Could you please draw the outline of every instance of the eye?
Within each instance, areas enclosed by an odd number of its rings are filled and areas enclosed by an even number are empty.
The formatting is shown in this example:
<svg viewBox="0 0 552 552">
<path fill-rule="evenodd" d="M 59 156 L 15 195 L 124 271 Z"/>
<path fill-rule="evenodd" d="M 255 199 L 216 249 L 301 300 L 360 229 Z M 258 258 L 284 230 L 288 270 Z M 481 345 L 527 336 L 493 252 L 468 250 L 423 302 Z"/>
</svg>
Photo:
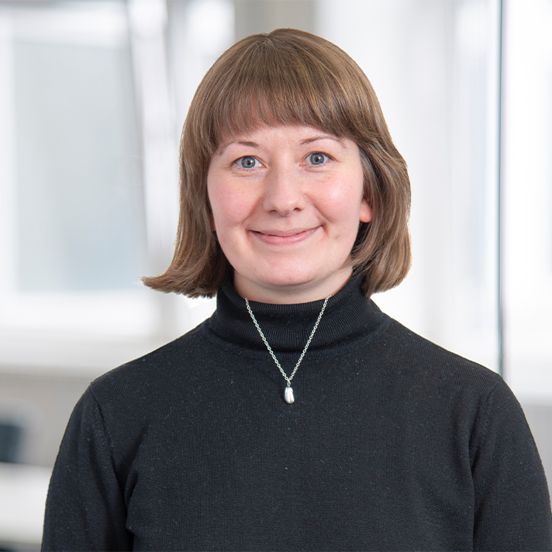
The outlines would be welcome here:
<svg viewBox="0 0 552 552">
<path fill-rule="evenodd" d="M 312 153 L 309 157 L 309 160 L 312 165 L 320 165 L 324 164 L 328 157 L 327 155 L 319 152 L 314 152 L 316 153 Z"/>
<path fill-rule="evenodd" d="M 257 163 L 257 159 L 255 157 L 251 156 L 244 156 L 236 161 L 237 164 L 242 168 L 246 169 L 250 169 L 255 168 Z"/>
</svg>

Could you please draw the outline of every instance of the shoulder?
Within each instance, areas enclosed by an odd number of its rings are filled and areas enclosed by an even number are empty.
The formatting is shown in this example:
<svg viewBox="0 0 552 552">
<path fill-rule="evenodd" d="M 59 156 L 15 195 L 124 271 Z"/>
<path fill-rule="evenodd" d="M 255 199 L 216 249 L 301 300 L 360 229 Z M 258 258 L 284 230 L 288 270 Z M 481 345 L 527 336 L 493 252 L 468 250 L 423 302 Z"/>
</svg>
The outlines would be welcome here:
<svg viewBox="0 0 552 552">
<path fill-rule="evenodd" d="M 391 319 L 387 331 L 380 337 L 381 357 L 385 359 L 385 376 L 393 396 L 407 413 L 409 418 L 425 423 L 429 420 L 453 435 L 460 436 L 467 442 L 476 447 L 484 441 L 490 427 L 516 427 L 522 432 L 527 433 L 527 425 L 521 406 L 509 387 L 499 374 L 479 364 L 452 352 L 426 339 Z M 483 439 L 472 439 L 469 435 Z"/>
<path fill-rule="evenodd" d="M 499 374 L 473 361 L 447 350 L 412 331 L 393 319 L 389 319 L 389 324 L 387 330 L 381 337 L 381 346 L 385 348 L 387 356 L 393 366 L 389 368 L 406 378 L 410 378 L 451 390 L 465 390 L 469 389 L 483 395 L 490 393 L 496 386 L 504 383 Z"/>
<path fill-rule="evenodd" d="M 92 398 L 103 408 L 111 404 L 122 406 L 128 402 L 132 402 L 164 400 L 170 392 L 176 388 L 183 389 L 185 381 L 190 378 L 195 367 L 201 365 L 206 353 L 205 341 L 202 337 L 201 325 L 186 334 L 143 356 L 126 363 L 105 373 L 90 384 L 89 391 Z"/>
<path fill-rule="evenodd" d="M 481 450 L 494 450 L 497 442 L 523 443 L 521 449 L 534 445 L 523 411 L 517 399 L 507 384 L 499 374 L 477 363 L 453 353 L 426 339 L 391 319 L 388 329 L 382 337 L 391 360 L 387 367 L 395 394 L 399 396 L 402 404 L 411 419 L 424 424 L 430 422 L 443 429 L 447 435 L 452 435 L 468 445 L 472 462 Z"/>
</svg>

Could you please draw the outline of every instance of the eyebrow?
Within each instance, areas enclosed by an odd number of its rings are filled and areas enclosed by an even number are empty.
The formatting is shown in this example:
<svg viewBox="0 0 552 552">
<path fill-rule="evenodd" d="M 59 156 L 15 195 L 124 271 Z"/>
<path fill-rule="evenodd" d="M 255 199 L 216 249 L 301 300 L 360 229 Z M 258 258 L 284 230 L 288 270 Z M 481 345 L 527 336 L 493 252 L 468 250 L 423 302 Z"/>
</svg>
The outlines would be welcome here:
<svg viewBox="0 0 552 552">
<path fill-rule="evenodd" d="M 236 144 L 254 148 L 256 148 L 261 147 L 257 143 L 249 141 L 240 141 L 236 142 L 232 141 L 226 144 L 222 147 L 220 149 L 218 152 L 219 156 L 223 154 L 223 153 L 227 147 L 233 144 Z"/>
<path fill-rule="evenodd" d="M 335 141 L 339 143 L 343 148 L 344 146 L 344 142 L 342 138 L 336 136 L 330 135 L 318 135 L 306 139 L 302 141 L 301 140 L 301 145 L 309 144 L 310 143 L 321 140 L 326 140 L 326 139 Z"/>
<path fill-rule="evenodd" d="M 329 135 L 317 135 L 305 139 L 300 142 L 300 145 L 306 145 L 316 141 L 325 140 L 332 140 L 337 142 L 343 147 L 345 147 L 343 139 L 335 136 Z M 250 141 L 239 141 L 235 142 L 233 141 L 226 144 L 222 147 L 218 153 L 218 155 L 222 155 L 226 148 L 231 145 L 234 144 L 240 145 L 248 147 L 257 148 L 261 147 L 258 143 Z"/>
</svg>

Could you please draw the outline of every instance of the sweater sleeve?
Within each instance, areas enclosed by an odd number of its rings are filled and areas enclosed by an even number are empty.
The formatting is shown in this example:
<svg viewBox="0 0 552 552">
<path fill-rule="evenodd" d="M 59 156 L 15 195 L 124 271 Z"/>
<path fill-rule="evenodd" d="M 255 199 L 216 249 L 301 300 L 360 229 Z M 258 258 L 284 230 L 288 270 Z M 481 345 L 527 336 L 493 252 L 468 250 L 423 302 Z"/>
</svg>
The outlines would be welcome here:
<svg viewBox="0 0 552 552">
<path fill-rule="evenodd" d="M 549 493 L 543 467 L 533 438 L 520 405 L 506 384 L 501 379 L 486 399 L 475 427 L 471 442 L 472 468 L 475 496 L 474 537 L 474 551 L 552 551 L 552 524 Z"/>
<path fill-rule="evenodd" d="M 47 498 L 42 550 L 47 551 L 86 551 L 90 550 L 113 551 L 132 550 L 132 535 L 125 529 L 126 510 L 122 491 L 114 469 L 109 439 L 99 405 L 89 389 L 76 405 L 67 427 L 54 468 Z"/>
</svg>

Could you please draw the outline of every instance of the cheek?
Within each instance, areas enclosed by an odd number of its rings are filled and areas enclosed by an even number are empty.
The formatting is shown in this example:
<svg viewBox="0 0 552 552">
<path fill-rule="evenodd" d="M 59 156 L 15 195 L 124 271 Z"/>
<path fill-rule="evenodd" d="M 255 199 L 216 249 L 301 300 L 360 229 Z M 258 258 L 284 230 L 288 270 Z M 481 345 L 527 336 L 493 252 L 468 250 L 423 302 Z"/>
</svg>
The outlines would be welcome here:
<svg viewBox="0 0 552 552">
<path fill-rule="evenodd" d="M 228 192 L 228 187 L 224 180 L 219 177 L 216 172 L 210 169 L 207 180 L 207 187 L 208 197 L 211 209 L 211 226 L 212 230 L 220 232 L 226 225 L 226 220 L 231 210 L 231 196 Z"/>
<path fill-rule="evenodd" d="M 249 199 L 247 195 L 234 190 L 228 189 L 229 187 L 212 185 L 208 190 L 211 207 L 211 221 L 212 229 L 216 231 L 229 230 L 233 227 L 242 225 L 249 215 L 251 208 Z"/>
<path fill-rule="evenodd" d="M 348 228 L 358 228 L 358 222 L 367 222 L 366 218 L 371 217 L 371 211 L 367 203 L 363 198 L 363 189 L 361 185 L 354 180 L 352 185 L 350 179 L 342 181 L 332 188 L 331 193 L 325 194 L 323 204 L 320 204 L 320 209 L 324 211 L 326 218 L 342 225 Z"/>
</svg>

